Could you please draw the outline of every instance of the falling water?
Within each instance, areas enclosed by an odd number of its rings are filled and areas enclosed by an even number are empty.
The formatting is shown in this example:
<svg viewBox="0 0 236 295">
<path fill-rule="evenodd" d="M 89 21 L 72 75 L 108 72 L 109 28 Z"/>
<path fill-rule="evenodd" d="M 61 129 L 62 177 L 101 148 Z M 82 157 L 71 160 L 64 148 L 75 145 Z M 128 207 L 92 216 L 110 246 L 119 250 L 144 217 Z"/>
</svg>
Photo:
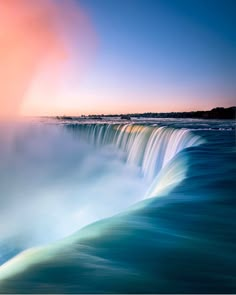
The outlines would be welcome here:
<svg viewBox="0 0 236 295">
<path fill-rule="evenodd" d="M 153 180 L 158 173 L 173 159 L 176 154 L 189 147 L 196 146 L 204 142 L 202 138 L 194 134 L 190 131 L 186 129 L 177 129 L 165 127 L 159 127 L 130 124 L 70 124 L 65 126 L 69 128 L 78 139 L 87 141 L 90 143 L 99 147 L 104 146 L 111 146 L 124 153 L 127 163 L 133 165 L 139 166 L 143 176 L 149 180 Z"/>
</svg>

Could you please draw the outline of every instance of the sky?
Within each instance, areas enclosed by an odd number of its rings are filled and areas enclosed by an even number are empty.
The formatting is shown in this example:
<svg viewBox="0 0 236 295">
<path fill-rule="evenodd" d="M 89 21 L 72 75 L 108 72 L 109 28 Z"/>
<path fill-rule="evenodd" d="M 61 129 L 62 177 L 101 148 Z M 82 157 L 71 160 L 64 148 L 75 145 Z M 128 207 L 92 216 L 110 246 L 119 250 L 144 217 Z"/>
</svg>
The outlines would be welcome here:
<svg viewBox="0 0 236 295">
<path fill-rule="evenodd" d="M 205 110 L 218 106 L 226 107 L 235 105 L 236 87 L 236 0 L 96 0 L 69 0 L 65 1 L 41 0 L 40 11 L 45 10 L 40 19 L 48 33 L 48 25 L 52 29 L 50 13 L 46 13 L 48 8 L 46 3 L 53 2 L 53 15 L 58 11 L 52 26 L 57 27 L 54 38 L 48 35 L 43 44 L 48 44 L 48 39 L 53 40 L 51 48 L 42 47 L 45 52 L 41 61 L 30 73 L 30 78 L 24 89 L 24 94 L 18 105 L 19 112 L 24 115 L 65 115 L 130 113 L 139 112 L 159 112 Z M 72 12 L 77 11 L 72 20 L 65 14 L 65 10 Z M 31 12 L 31 18 L 35 17 L 34 23 L 39 22 L 39 16 Z M 38 41 L 37 25 L 33 35 Z M 10 15 L 9 26 L 15 27 Z M 30 0 L 22 0 L 27 8 Z M 21 34 L 31 40 L 32 35 Z M 34 58 L 41 56 L 41 50 Z M 6 78 L 0 72 L 1 79 Z M 24 21 L 25 14 L 21 17 Z M 17 92 L 12 94 L 17 97 Z M 15 84 L 13 79 L 11 86 Z M 35 46 L 37 50 L 37 41 Z"/>
</svg>

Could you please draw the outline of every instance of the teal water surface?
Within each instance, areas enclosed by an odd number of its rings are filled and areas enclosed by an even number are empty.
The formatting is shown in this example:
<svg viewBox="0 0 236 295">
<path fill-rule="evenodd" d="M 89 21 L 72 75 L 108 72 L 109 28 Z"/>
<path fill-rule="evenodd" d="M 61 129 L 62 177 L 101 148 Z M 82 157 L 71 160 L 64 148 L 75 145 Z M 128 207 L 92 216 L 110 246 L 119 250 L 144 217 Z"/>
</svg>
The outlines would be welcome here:
<svg viewBox="0 0 236 295">
<path fill-rule="evenodd" d="M 22 234 L 8 236 L 2 241 L 2 264 L 0 268 L 0 293 L 236 293 L 236 203 L 235 199 L 236 179 L 236 166 L 235 124 L 231 121 L 167 120 L 156 122 L 136 122 L 135 126 L 146 126 L 144 137 L 140 135 L 142 128 L 133 130 L 133 134 L 138 133 L 138 137 L 128 137 L 124 146 L 127 150 L 117 147 L 113 149 L 110 141 L 103 152 L 89 140 L 81 146 L 59 147 L 63 151 L 54 159 L 59 165 L 50 172 L 51 181 L 46 181 L 41 175 L 41 183 L 36 183 L 28 190 L 30 194 L 42 185 L 48 188 L 53 184 L 63 190 L 63 183 L 73 188 L 70 194 L 76 194 L 76 198 L 80 198 L 80 194 L 85 193 L 90 199 L 78 204 L 72 196 L 68 201 L 74 206 L 83 206 L 89 208 L 87 212 L 97 218 L 85 218 L 78 231 L 67 222 L 73 209 L 59 211 L 61 216 L 40 227 L 40 235 L 33 244 L 25 243 L 25 239 L 31 240 L 33 234 L 31 230 L 24 234 L 27 230 L 22 226 Z M 168 129 L 157 139 L 162 141 L 162 146 L 156 146 L 154 150 L 160 149 L 157 155 L 153 154 L 157 165 L 151 180 L 143 172 L 154 167 L 147 161 L 143 164 L 152 130 L 162 126 Z M 60 226 L 67 223 L 73 234 L 66 230 L 60 235 L 55 234 L 55 238 L 42 240 L 43 232 L 47 237 L 47 226 L 60 219 Z M 74 166 L 75 161 L 81 163 L 81 159 L 74 156 L 77 151 L 84 152 L 83 159 L 90 158 L 82 170 L 87 179 L 77 174 L 78 178 L 72 176 L 77 172 Z M 73 141 L 79 142 L 78 126 L 63 128 L 63 136 L 73 137 Z M 82 189 L 73 184 L 78 179 L 88 187 L 95 186 L 95 190 Z M 100 143 L 104 144 L 104 130 L 99 133 L 94 132 L 92 136 L 100 136 Z M 59 163 L 66 151 L 71 155 L 65 163 Z M 188 136 L 176 133 L 172 130 L 188 130 Z M 60 146 L 61 132 L 52 145 Z M 53 153 L 46 152 L 41 157 L 51 159 Z M 16 194 L 6 188 L 4 192 L 15 198 Z M 137 157 L 127 156 L 131 148 Z M 101 164 L 105 161 L 111 162 L 112 166 Z M 104 206 L 108 209 L 99 214 L 95 211 L 101 211 Z M 135 142 L 135 147 L 140 144 L 139 149 L 133 147 L 131 141 Z M 44 166 L 34 173 L 42 173 Z M 37 227 L 41 220 L 37 220 L 33 228 Z M 53 188 L 50 192 L 55 194 L 59 192 Z M 109 138 L 120 135 L 110 133 Z M 38 152 L 31 160 L 40 157 Z M 163 145 L 168 152 L 169 157 L 163 150 Z M 66 177 L 70 170 L 70 182 Z M 21 181 L 21 188 L 27 192 Z M 117 129 L 116 124 L 109 129 Z M 88 157 L 93 152 L 94 158 Z M 57 172 L 64 166 L 64 171 Z M 102 193 L 105 198 L 99 199 Z M 8 169 L 7 162 L 4 169 Z"/>
</svg>

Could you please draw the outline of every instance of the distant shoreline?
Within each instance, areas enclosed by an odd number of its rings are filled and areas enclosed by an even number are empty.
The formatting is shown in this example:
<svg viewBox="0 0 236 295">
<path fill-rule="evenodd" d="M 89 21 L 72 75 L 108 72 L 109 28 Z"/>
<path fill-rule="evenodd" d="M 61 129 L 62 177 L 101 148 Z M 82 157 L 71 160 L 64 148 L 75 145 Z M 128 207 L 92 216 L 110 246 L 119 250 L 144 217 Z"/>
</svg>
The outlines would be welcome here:
<svg viewBox="0 0 236 295">
<path fill-rule="evenodd" d="M 98 119 L 102 120 L 104 118 L 111 117 L 116 118 L 118 117 L 125 120 L 131 120 L 132 117 L 139 118 L 173 118 L 204 119 L 210 119 L 235 120 L 236 118 L 236 106 L 235 106 L 227 108 L 219 107 L 218 107 L 208 111 L 201 111 L 179 112 L 164 112 L 158 113 L 152 112 L 138 113 L 116 114 L 85 115 L 77 116 L 56 116 L 57 119 L 66 120 L 72 120 L 76 118 L 93 119 Z"/>
</svg>

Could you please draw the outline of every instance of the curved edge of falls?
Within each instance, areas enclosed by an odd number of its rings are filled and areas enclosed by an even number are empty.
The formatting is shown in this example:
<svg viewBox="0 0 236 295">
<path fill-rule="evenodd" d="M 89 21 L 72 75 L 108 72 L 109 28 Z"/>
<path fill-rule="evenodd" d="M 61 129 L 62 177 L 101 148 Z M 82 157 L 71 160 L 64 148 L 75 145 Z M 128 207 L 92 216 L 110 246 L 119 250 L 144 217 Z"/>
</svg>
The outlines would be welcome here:
<svg viewBox="0 0 236 295">
<path fill-rule="evenodd" d="M 66 127 L 72 132 L 75 137 L 86 141 L 98 147 L 109 146 L 124 153 L 126 164 L 131 165 L 138 166 L 142 175 L 151 183 L 150 187 L 146 193 L 145 198 L 155 197 L 164 189 L 168 187 L 172 187 L 178 184 L 184 179 L 187 172 L 187 161 L 182 157 L 178 158 L 179 153 L 187 148 L 197 146 L 205 142 L 200 136 L 196 135 L 191 131 L 187 129 L 176 129 L 168 127 L 163 127 L 132 124 L 75 124 L 67 124 Z"/>
</svg>

